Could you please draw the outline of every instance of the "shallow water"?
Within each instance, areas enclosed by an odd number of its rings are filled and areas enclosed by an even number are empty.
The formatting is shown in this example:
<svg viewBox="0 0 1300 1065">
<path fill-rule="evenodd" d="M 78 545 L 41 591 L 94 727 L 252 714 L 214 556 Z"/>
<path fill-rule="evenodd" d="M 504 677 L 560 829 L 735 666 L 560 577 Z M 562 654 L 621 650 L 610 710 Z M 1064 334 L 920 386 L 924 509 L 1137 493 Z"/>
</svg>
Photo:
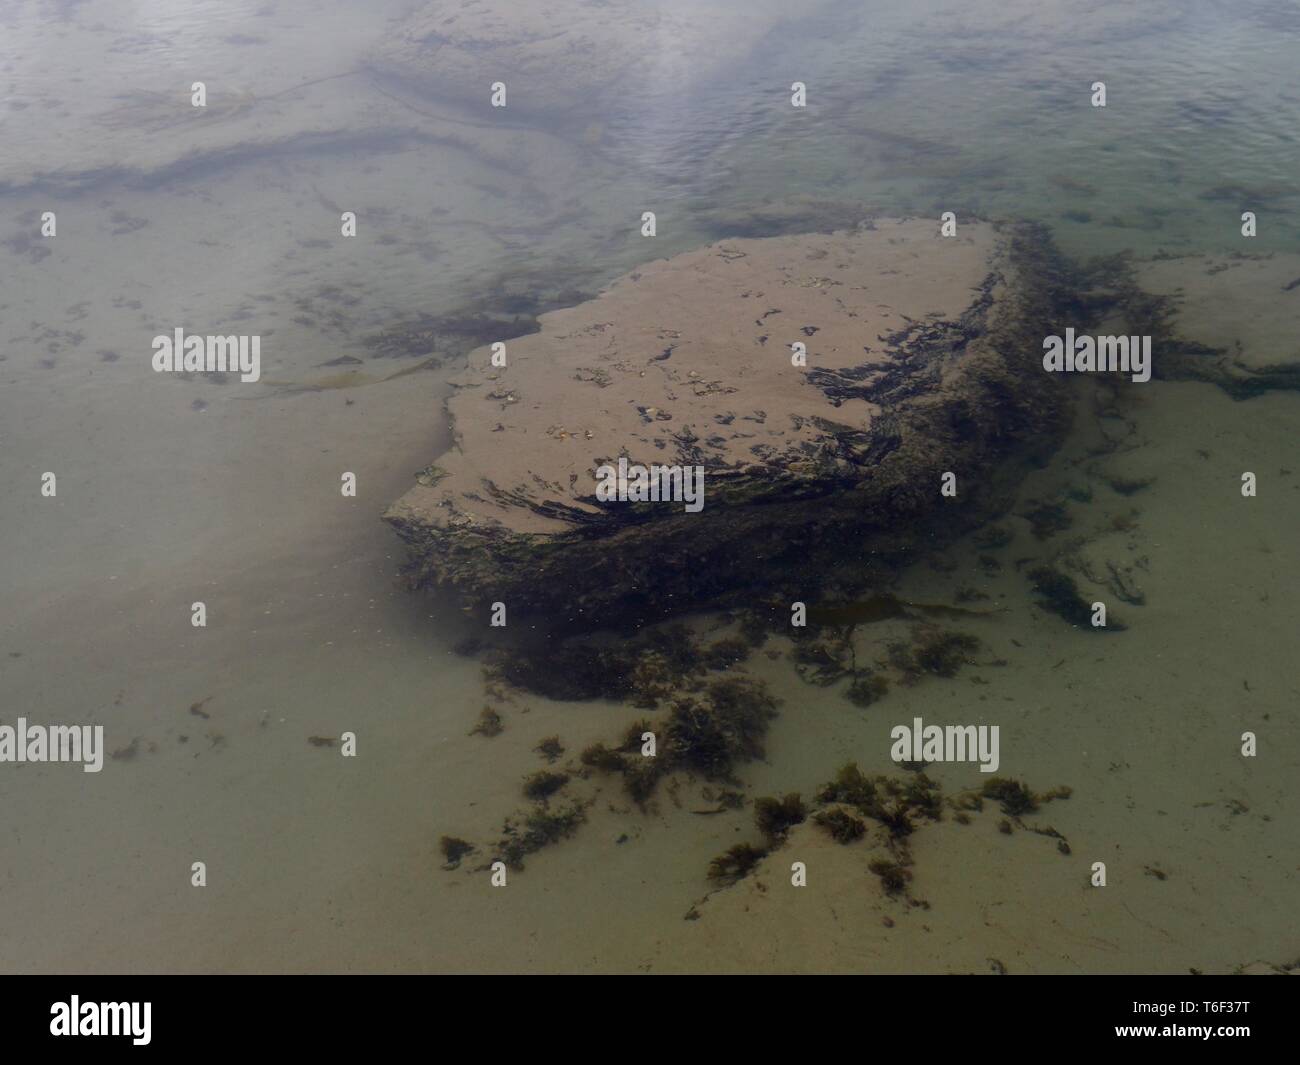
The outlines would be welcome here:
<svg viewBox="0 0 1300 1065">
<path fill-rule="evenodd" d="M 744 666 L 785 700 L 762 760 L 741 772 L 748 795 L 811 793 L 846 760 L 887 773 L 890 726 L 913 719 L 1002 721 L 1005 773 L 1075 792 L 1050 812 L 1074 851 L 1068 861 L 1038 837 L 967 836 L 945 824 L 917 843 L 917 886 L 932 904 L 924 934 L 840 850 L 818 850 L 808 897 L 737 887 L 709 898 L 708 861 L 751 830 L 748 810 L 703 817 L 696 782 L 644 814 L 612 795 L 575 837 L 538 855 L 503 894 L 468 872 L 439 870 L 439 835 L 489 840 L 514 809 L 540 739 L 559 732 L 570 752 L 622 733 L 636 709 L 513 695 L 501 737 L 467 736 L 486 700 L 478 661 L 451 652 L 468 629 L 445 601 L 408 594 L 395 579 L 403 548 L 378 516 L 450 442 L 441 404 L 469 340 L 448 319 L 480 314 L 508 321 L 578 299 L 635 266 L 727 234 L 764 235 L 908 214 L 1040 219 L 1072 255 L 1241 250 L 1240 212 L 1260 216 L 1250 252 L 1300 253 L 1296 53 L 1300 14 L 1294 3 L 1040 4 L 901 2 L 822 6 L 692 84 L 600 101 L 580 117 L 513 119 L 432 97 L 368 70 L 365 57 L 412 5 L 404 3 L 128 3 L 0 4 L 0 134 L 11 148 L 0 162 L 0 589 L 0 719 L 102 722 L 111 756 L 97 776 L 59 766 L 1 765 L 0 955 L 11 970 L 985 970 L 992 955 L 1013 971 L 1225 970 L 1258 959 L 1290 963 L 1295 870 L 1282 859 L 1297 828 L 1288 783 L 1298 765 L 1289 636 L 1298 620 L 1293 392 L 1236 403 L 1211 385 L 1155 382 L 1133 400 L 1123 464 L 1089 467 L 1096 428 L 1088 417 L 1056 460 L 1026 483 L 1016 513 L 1087 483 L 1071 535 L 1114 535 L 1137 509 L 1126 557 L 1143 558 L 1146 602 L 1112 643 L 1033 614 L 1015 558 L 1036 549 L 1027 521 L 996 570 L 975 542 L 918 563 L 894 593 L 902 603 L 948 604 L 973 587 L 997 614 L 969 622 L 1001 665 L 897 690 L 866 711 L 760 654 Z M 176 327 L 263 336 L 260 385 L 152 373 L 150 339 Z M 1112 887 L 1086 896 L 1087 864 L 1099 854 L 1111 863 Z M 1245 511 L 1236 488 L 1242 469 L 1259 469 L 1266 487 Z M 309 740 L 357 732 L 355 761 Z M 1105 486 L 1119 474 L 1153 479 L 1132 499 Z M 191 81 L 207 80 L 211 107 L 196 117 L 187 96 Z M 1236 755 L 1242 731 L 1260 731 L 1265 758 Z M 962 768 L 933 770 L 950 789 L 978 783 Z M 652 247 L 636 232 L 644 209 L 659 215 Z M 793 80 L 809 85 L 807 110 L 788 107 Z M 357 211 L 361 236 L 340 237 L 339 215 Z M 191 862 L 207 862 L 209 887 L 190 887 Z M 39 237 L 41 212 L 57 212 L 58 236 Z M 1088 105 L 1095 80 L 1107 82 L 1108 107 Z M 58 473 L 58 497 L 40 497 L 43 472 Z M 358 475 L 357 498 L 339 496 L 342 472 Z M 202 600 L 210 623 L 190 627 L 191 603 Z"/>
</svg>

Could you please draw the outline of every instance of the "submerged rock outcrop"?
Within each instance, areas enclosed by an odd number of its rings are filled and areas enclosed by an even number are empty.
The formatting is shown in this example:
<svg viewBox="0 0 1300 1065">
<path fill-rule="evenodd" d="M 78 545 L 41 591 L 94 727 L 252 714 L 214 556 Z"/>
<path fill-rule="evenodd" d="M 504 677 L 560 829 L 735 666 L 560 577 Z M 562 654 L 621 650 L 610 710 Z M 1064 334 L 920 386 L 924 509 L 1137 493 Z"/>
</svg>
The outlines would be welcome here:
<svg viewBox="0 0 1300 1065">
<path fill-rule="evenodd" d="M 930 219 L 875 222 L 836 234 L 724 241 L 634 270 L 590 302 L 542 316 L 540 332 L 506 342 L 506 366 L 493 366 L 491 345 L 473 352 L 448 405 L 455 443 L 385 515 L 410 547 L 413 585 L 450 587 L 469 611 L 495 602 L 577 626 L 626 624 L 704 604 L 744 603 L 785 596 L 806 600 L 863 587 L 881 568 L 984 521 L 1005 503 L 1026 462 L 1040 461 L 1058 444 L 1069 417 L 1061 380 L 1041 369 L 1042 340 L 1067 312 L 1076 323 L 1087 315 L 1071 298 L 1072 278 L 1039 228 L 973 222 L 945 240 Z M 600 467 L 703 467 L 704 505 L 599 498 Z M 940 492 L 947 473 L 955 474 L 955 496 Z"/>
<path fill-rule="evenodd" d="M 1241 400 L 1276 389 L 1300 389 L 1300 255 L 1275 252 L 1168 255 L 1132 265 L 1136 295 L 1129 313 L 1139 330 L 1158 337 L 1155 365 L 1160 377 L 1211 381 Z"/>
</svg>

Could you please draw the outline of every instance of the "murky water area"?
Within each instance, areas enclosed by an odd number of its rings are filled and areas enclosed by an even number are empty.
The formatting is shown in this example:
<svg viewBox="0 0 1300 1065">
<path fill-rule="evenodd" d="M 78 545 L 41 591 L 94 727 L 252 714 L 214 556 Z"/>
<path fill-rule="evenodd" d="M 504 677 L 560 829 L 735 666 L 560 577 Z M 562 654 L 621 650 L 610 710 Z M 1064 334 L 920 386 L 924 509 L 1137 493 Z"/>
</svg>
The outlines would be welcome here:
<svg viewBox="0 0 1300 1065">
<path fill-rule="evenodd" d="M 1034 3 L 940 0 L 811 4 L 796 18 L 771 4 L 683 74 L 681 38 L 613 21 L 606 44 L 661 61 L 662 79 L 552 107 L 542 89 L 582 82 L 561 56 L 541 56 L 536 95 L 494 110 L 487 84 L 458 93 L 407 75 L 388 47 L 437 4 L 379 2 L 0 2 L 0 719 L 103 724 L 107 759 L 97 775 L 65 765 L 0 764 L 0 960 L 13 971 L 989 971 L 1227 971 L 1250 962 L 1295 963 L 1297 683 L 1289 665 L 1299 616 L 1294 391 L 1236 400 L 1210 382 L 1152 381 L 1114 418 L 1094 418 L 1086 390 L 1076 431 L 1001 524 L 1010 541 L 976 537 L 919 559 L 893 592 L 900 600 L 986 610 L 962 622 L 984 645 L 983 665 L 900 689 L 868 708 L 799 678 L 780 638 L 742 665 L 783 700 L 763 757 L 738 771 L 744 795 L 812 794 L 846 762 L 891 774 L 889 728 L 912 719 L 1001 722 L 1003 771 L 1040 790 L 1073 789 L 1035 823 L 1059 835 L 942 823 L 917 836 L 912 890 L 928 909 L 892 900 L 847 848 L 809 837 L 810 887 L 790 892 L 783 866 L 720 891 L 705 875 L 716 854 L 754 834 L 752 810 L 723 808 L 688 779 L 644 811 L 609 786 L 575 836 L 534 856 L 504 891 L 470 868 L 442 870 L 441 835 L 488 842 L 520 804 L 520 778 L 545 766 L 535 746 L 558 733 L 570 756 L 638 720 L 635 707 L 504 693 L 500 736 L 469 735 L 487 699 L 480 660 L 452 650 L 472 631 L 447 601 L 408 592 L 397 576 L 404 548 L 379 516 L 451 442 L 442 402 L 468 349 L 530 329 L 535 314 L 581 301 L 636 265 L 720 239 L 852 226 L 871 217 L 1025 218 L 1044 223 L 1071 257 L 1129 254 L 1138 263 L 1245 251 L 1281 271 L 1300 261 L 1299 10 L 1292 2 Z M 1137 582 L 1124 633 L 1100 640 L 1035 610 L 1018 561 L 1073 539 L 1091 563 Z M 261 380 L 153 372 L 152 339 L 175 330 L 261 336 Z M 1202 299 L 1255 308 L 1248 324 L 1278 363 L 1296 362 L 1299 287 L 1263 293 L 1227 269 L 1196 272 Z M 969 766 L 937 765 L 929 773 L 951 790 L 980 784 Z M 342 759 L 331 739 L 351 731 L 358 756 Z M 1242 499 L 1242 471 L 1258 473 L 1259 496 Z M 721 21 L 744 4 L 700 0 Z M 1108 863 L 1108 887 L 1089 886 L 1093 862 Z M 1245 731 L 1258 734 L 1259 757 L 1240 757 Z M 807 108 L 790 107 L 792 82 L 807 84 Z M 642 212 L 656 212 L 658 236 L 641 237 Z M 723 619 L 700 616 L 697 632 L 723 632 Z M 1243 211 L 1258 216 L 1257 236 L 1242 237 Z M 1042 521 L 1065 522 L 1045 547 Z"/>
</svg>

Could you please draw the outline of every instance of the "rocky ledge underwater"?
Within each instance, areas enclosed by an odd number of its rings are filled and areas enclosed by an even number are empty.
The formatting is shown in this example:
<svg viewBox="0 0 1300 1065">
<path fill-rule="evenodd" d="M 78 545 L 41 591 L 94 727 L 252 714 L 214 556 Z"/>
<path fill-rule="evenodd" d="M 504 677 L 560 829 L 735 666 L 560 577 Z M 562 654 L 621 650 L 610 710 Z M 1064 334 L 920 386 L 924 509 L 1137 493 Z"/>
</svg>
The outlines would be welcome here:
<svg viewBox="0 0 1300 1065">
<path fill-rule="evenodd" d="M 946 240 L 929 219 L 875 220 L 836 232 L 724 241 L 634 270 L 587 303 L 542 315 L 538 332 L 474 350 L 447 403 L 455 443 L 385 515 L 410 547 L 409 584 L 460 604 L 470 628 L 456 652 L 481 658 L 486 701 L 470 733 L 493 738 L 523 698 L 621 703 L 635 713 L 604 740 L 570 753 L 558 732 L 536 746 L 546 766 L 520 781 L 521 801 L 492 841 L 442 836 L 445 869 L 522 869 L 528 855 L 577 833 L 597 801 L 634 818 L 664 798 L 703 817 L 752 808 L 754 841 L 735 844 L 703 871 L 716 891 L 735 885 L 797 832 L 820 831 L 844 845 L 865 841 L 863 863 L 886 895 L 923 909 L 908 841 L 927 824 L 947 818 L 965 826 L 990 815 L 998 833 L 1046 836 L 1067 857 L 1071 844 L 1042 814 L 1071 788 L 1001 776 L 946 794 L 920 760 L 902 759 L 898 775 L 868 775 L 848 763 L 807 802 L 798 794 L 747 796 L 739 770 L 766 755 L 766 735 L 782 704 L 758 673 L 782 660 L 809 686 L 838 689 L 849 704 L 866 711 L 894 689 L 980 675 L 1008 664 L 979 636 L 980 624 L 1013 610 L 1034 609 L 1105 641 L 1146 601 L 1141 582 L 1148 560 L 1132 498 L 1148 488 L 1132 413 L 1142 386 L 1119 374 L 1056 375 L 1043 371 L 1043 340 L 1065 328 L 1149 336 L 1156 380 L 1210 380 L 1238 399 L 1296 385 L 1298 360 L 1260 352 L 1220 329 L 1207 341 L 1188 330 L 1187 289 L 1232 268 L 1300 272 L 1285 256 L 1182 257 L 1180 273 L 1126 256 L 1070 263 L 1037 224 L 974 221 Z M 707 470 L 706 505 L 695 511 L 669 499 L 610 499 L 596 491 L 601 468 L 656 463 Z M 989 596 L 972 586 L 954 586 L 947 601 L 919 602 L 897 593 L 903 574 L 922 563 L 940 573 L 1017 573 L 1025 601 L 981 605 Z M 1057 462 L 1069 471 L 1048 494 L 1026 494 L 1029 475 Z M 1098 491 L 1107 494 L 1098 519 L 1084 521 Z M 967 571 L 947 556 L 960 540 Z"/>
</svg>

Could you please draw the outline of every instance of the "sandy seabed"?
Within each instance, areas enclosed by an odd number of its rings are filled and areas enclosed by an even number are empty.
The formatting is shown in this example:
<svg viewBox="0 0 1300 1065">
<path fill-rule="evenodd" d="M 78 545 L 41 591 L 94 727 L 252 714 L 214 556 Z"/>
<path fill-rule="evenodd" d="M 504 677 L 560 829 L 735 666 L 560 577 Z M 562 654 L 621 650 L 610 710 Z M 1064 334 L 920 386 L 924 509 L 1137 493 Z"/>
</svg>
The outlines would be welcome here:
<svg viewBox="0 0 1300 1065">
<path fill-rule="evenodd" d="M 56 765 L 5 766 L 0 777 L 0 941 L 6 970 L 43 972 L 506 971 L 1228 972 L 1253 961 L 1294 963 L 1296 721 L 1293 658 L 1300 474 L 1292 469 L 1296 395 L 1283 391 L 1237 402 L 1209 383 L 1159 381 L 1129 389 L 1119 418 L 1096 419 L 1092 384 L 1079 385 L 1076 430 L 1050 465 L 1030 477 L 1004 525 L 1014 538 L 996 553 L 969 539 L 905 572 L 898 597 L 940 603 L 974 587 L 998 613 L 964 624 L 1004 664 L 899 688 L 867 710 L 796 677 L 782 636 L 740 666 L 783 700 L 762 759 L 739 768 L 747 795 L 811 794 L 845 762 L 891 774 L 889 728 L 902 721 L 998 722 L 1004 774 L 1073 792 L 1038 818 L 1069 839 L 1070 855 L 1034 832 L 1000 833 L 994 813 L 917 832 L 910 895 L 925 907 L 885 896 L 862 848 L 841 847 L 807 823 L 747 879 L 721 891 L 705 876 L 712 858 L 755 833 L 750 808 L 703 817 L 703 782 L 684 780 L 639 811 L 611 778 L 592 777 L 587 824 L 494 890 L 474 862 L 443 871 L 437 841 L 448 832 L 483 844 L 521 804 L 520 779 L 544 766 L 534 747 L 557 733 L 570 754 L 618 735 L 639 712 L 600 701 L 561 704 L 518 692 L 501 702 L 502 735 L 470 735 L 486 697 L 480 662 L 451 651 L 467 627 L 443 602 L 408 594 L 396 577 L 404 550 L 379 515 L 451 441 L 441 414 L 455 365 L 384 380 L 412 363 L 368 359 L 365 378 L 339 383 L 325 366 L 417 307 L 448 314 L 503 276 L 617 276 L 645 257 L 599 224 L 627 210 L 608 156 L 578 156 L 562 134 L 522 128 L 503 142 L 450 106 L 422 114 L 403 82 L 361 93 L 348 78 L 374 59 L 365 48 L 302 48 L 295 78 L 264 85 L 258 63 L 227 65 L 254 99 L 231 100 L 221 127 L 181 137 L 157 97 L 186 67 L 131 78 L 160 44 L 200 51 L 211 42 L 180 23 L 97 39 L 90 4 L 63 41 L 65 72 L 112 47 L 110 69 L 134 86 L 123 100 L 60 91 L 14 64 L 33 40 L 50 49 L 64 31 L 14 17 L 4 58 L 30 106 L 6 117 L 33 149 L 4 165 L 0 487 L 5 528 L 0 693 L 7 719 L 103 723 L 111 756 L 100 775 Z M 1123 634 L 1082 633 L 1035 606 L 1016 559 L 1056 552 L 1075 537 L 1074 557 L 1135 575 L 1146 605 L 1122 607 Z M 260 391 L 146 375 L 149 337 L 199 318 L 275 338 Z M 362 185 L 387 240 L 343 258 L 334 219 Z M 1056 539 L 1039 542 L 1023 513 L 1074 488 L 1092 492 Z M 1277 347 L 1277 319 L 1250 313 L 1231 324 L 1250 353 Z M 61 235 L 52 250 L 23 237 L 57 194 Z M 972 766 L 935 766 L 928 772 L 951 792 L 981 784 Z M 267 19 L 267 39 L 286 41 L 307 17 L 293 7 Z M 355 760 L 311 740 L 357 732 Z M 340 7 L 328 40 L 353 40 L 358 24 Z M 98 131 L 86 139 L 60 135 L 59 115 Z M 58 498 L 37 497 L 42 471 L 59 471 Z M 358 497 L 339 496 L 340 471 L 358 473 Z M 808 887 L 790 887 L 790 862 L 807 863 Z M 1259 757 L 1239 757 L 1244 731 L 1259 735 Z M 1108 887 L 1088 886 L 1092 862 L 1107 863 Z M 208 864 L 208 887 L 189 887 L 194 860 Z M 188 625 L 195 600 L 208 604 L 208 628 Z M 1204 327 L 1227 328 L 1192 291 Z M 1241 473 L 1257 473 L 1259 495 L 1242 498 Z M 451 217 L 429 237 L 411 220 Z M 665 254 L 703 241 L 676 233 Z M 720 624 L 707 614 L 691 621 L 705 635 Z M 234 162 L 216 184 L 204 168 Z M 1126 496 L 1110 483 L 1149 482 Z"/>
</svg>

